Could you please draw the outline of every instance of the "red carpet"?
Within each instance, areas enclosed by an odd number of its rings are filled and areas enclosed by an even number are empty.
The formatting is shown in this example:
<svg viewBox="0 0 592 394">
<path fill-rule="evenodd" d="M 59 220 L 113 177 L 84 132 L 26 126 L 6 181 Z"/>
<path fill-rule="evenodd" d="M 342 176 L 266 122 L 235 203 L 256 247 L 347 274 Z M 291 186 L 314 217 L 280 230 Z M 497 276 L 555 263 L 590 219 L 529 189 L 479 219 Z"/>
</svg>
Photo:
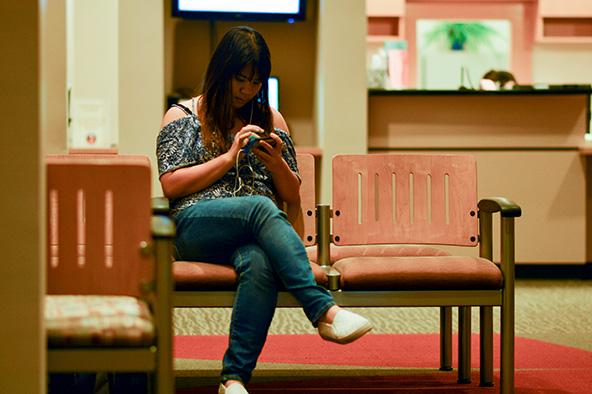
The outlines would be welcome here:
<svg viewBox="0 0 592 394">
<path fill-rule="evenodd" d="M 345 383 L 348 392 L 356 393 L 387 392 L 444 392 L 451 390 L 458 392 L 498 392 L 499 362 L 498 336 L 494 340 L 494 364 L 496 368 L 496 388 L 478 388 L 478 374 L 475 374 L 472 385 L 456 385 L 456 372 L 448 373 L 437 372 L 439 355 L 437 334 L 406 334 L 402 335 L 368 335 L 350 345 L 342 346 L 326 342 L 315 335 L 270 335 L 259 362 L 298 364 L 318 364 L 369 367 L 415 368 L 426 369 L 425 373 L 415 371 L 407 375 L 387 376 L 383 377 L 308 379 L 297 382 L 254 383 L 249 389 L 253 392 L 293 391 L 304 393 L 342 391 Z M 592 393 L 592 353 L 580 349 L 523 338 L 516 338 L 516 393 Z M 175 340 L 175 357 L 187 359 L 221 360 L 227 343 L 227 336 L 177 336 Z M 472 368 L 478 368 L 479 359 L 478 334 L 472 337 Z M 183 391 L 177 393 L 199 393 L 207 391 Z M 456 366 L 456 349 L 453 355 L 453 366 Z"/>
</svg>

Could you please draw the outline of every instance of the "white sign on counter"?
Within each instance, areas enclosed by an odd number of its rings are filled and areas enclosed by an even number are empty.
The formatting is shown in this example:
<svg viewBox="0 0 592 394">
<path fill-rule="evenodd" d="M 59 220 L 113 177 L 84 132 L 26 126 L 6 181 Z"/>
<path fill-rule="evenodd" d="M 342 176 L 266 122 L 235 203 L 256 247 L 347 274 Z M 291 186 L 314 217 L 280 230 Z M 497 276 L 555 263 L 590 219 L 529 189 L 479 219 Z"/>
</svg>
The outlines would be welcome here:
<svg viewBox="0 0 592 394">
<path fill-rule="evenodd" d="M 70 148 L 110 148 L 113 144 L 109 125 L 111 124 L 109 110 L 109 106 L 104 99 L 96 98 L 79 98 L 72 101 L 72 110 L 71 115 L 72 121 L 70 129 Z"/>
</svg>

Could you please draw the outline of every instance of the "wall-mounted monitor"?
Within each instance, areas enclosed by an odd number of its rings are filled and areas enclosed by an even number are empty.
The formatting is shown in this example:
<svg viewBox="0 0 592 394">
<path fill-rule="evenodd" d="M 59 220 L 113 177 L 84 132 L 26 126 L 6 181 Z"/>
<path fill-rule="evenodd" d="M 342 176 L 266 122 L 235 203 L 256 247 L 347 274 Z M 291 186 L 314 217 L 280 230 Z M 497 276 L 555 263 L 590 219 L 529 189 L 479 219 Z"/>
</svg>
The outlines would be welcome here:
<svg viewBox="0 0 592 394">
<path fill-rule="evenodd" d="M 172 15 L 183 18 L 194 19 L 223 20 L 268 21 L 285 21 L 290 23 L 297 21 L 304 20 L 306 12 L 306 0 L 172 0 Z"/>
<path fill-rule="evenodd" d="M 279 111 L 279 78 L 275 76 L 270 76 L 268 80 L 268 97 L 269 105 Z"/>
</svg>

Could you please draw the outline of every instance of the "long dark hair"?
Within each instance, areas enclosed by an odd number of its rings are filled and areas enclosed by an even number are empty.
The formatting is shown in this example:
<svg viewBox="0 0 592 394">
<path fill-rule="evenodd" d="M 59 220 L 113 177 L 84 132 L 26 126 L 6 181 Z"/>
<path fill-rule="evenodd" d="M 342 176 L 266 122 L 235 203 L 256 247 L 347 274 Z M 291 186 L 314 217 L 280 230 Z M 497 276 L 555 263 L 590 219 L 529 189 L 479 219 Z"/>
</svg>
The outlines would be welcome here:
<svg viewBox="0 0 592 394">
<path fill-rule="evenodd" d="M 216 152 L 221 152 L 229 149 L 228 136 L 234 125 L 235 112 L 244 123 L 250 122 L 257 125 L 268 132 L 272 131 L 272 116 L 268 100 L 268 80 L 271 70 L 271 58 L 269 49 L 263 37 L 260 33 L 248 26 L 240 26 L 232 28 L 225 33 L 210 60 L 205 76 L 202 89 L 202 103 L 199 114 L 202 125 L 202 135 L 205 147 Z M 262 83 L 261 89 L 251 101 L 236 111 L 232 105 L 231 81 L 246 65 L 252 65 Z"/>
</svg>

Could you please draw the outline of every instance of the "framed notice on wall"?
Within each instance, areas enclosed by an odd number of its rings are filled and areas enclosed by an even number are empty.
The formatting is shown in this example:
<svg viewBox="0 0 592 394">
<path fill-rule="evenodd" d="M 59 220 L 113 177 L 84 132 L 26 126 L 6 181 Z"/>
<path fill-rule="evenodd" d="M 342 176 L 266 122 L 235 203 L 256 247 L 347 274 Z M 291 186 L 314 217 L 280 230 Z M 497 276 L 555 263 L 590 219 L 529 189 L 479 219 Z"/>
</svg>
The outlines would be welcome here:
<svg viewBox="0 0 592 394">
<path fill-rule="evenodd" d="M 72 100 L 71 115 L 71 123 L 69 129 L 69 148 L 111 148 L 116 144 L 113 140 L 111 130 L 111 118 L 109 108 L 105 100 L 97 98 L 80 98 Z"/>
</svg>

